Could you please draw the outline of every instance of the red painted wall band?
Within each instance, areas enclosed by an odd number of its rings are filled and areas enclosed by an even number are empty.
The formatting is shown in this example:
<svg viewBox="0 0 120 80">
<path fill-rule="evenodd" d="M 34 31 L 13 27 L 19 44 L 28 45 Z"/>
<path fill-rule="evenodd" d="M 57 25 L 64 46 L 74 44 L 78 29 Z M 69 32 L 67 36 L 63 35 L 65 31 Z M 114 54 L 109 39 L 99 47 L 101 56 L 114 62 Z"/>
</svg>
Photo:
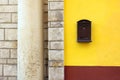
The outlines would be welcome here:
<svg viewBox="0 0 120 80">
<path fill-rule="evenodd" d="M 120 80 L 120 67 L 117 67 L 111 66 L 112 67 L 108 66 L 101 67 L 97 66 L 65 66 L 65 80 Z"/>
</svg>

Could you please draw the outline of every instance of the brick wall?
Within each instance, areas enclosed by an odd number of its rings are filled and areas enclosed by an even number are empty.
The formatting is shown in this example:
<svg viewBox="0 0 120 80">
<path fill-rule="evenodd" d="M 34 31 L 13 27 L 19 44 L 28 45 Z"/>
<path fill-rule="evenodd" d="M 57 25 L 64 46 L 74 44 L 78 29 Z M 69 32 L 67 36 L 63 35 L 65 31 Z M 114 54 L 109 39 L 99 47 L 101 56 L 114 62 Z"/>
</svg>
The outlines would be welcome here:
<svg viewBox="0 0 120 80">
<path fill-rule="evenodd" d="M 48 0 L 48 50 L 49 66 L 48 64 L 49 68 L 49 76 L 48 74 L 49 80 L 64 80 L 64 30 L 63 26 L 64 28 L 63 16 L 64 12 L 63 11 L 64 7 L 63 4 L 64 6 L 64 1 L 62 0 Z"/>
<path fill-rule="evenodd" d="M 0 0 L 0 80 L 16 80 L 17 66 L 17 0 Z"/>
</svg>

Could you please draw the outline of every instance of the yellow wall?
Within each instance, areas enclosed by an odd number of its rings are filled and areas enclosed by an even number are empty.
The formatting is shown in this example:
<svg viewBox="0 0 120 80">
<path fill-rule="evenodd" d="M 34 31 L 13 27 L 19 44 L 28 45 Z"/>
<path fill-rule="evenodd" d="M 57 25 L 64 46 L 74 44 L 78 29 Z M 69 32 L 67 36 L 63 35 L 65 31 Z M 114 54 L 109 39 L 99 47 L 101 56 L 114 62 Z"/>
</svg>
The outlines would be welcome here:
<svg viewBox="0 0 120 80">
<path fill-rule="evenodd" d="M 65 15 L 64 13 L 65 19 L 65 58 L 65 66 L 120 66 L 120 0 L 65 0 Z M 78 43 L 77 40 L 77 23 L 75 22 L 82 19 L 90 19 L 88 20 L 92 21 L 92 42 L 90 43 Z"/>
</svg>

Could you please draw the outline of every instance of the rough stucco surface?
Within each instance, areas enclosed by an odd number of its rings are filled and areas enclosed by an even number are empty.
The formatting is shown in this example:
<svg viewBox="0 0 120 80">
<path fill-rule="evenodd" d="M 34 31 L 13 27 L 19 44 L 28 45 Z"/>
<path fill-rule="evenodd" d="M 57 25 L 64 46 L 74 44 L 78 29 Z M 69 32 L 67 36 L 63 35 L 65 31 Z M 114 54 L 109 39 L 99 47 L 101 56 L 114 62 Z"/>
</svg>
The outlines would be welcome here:
<svg viewBox="0 0 120 80">
<path fill-rule="evenodd" d="M 48 0 L 48 56 L 49 62 L 48 60 L 49 66 L 48 64 L 49 68 L 49 74 L 48 76 L 49 80 L 64 80 L 64 30 L 63 26 L 64 28 L 63 24 L 64 26 L 63 17 L 64 1 L 62 0 Z"/>
</svg>

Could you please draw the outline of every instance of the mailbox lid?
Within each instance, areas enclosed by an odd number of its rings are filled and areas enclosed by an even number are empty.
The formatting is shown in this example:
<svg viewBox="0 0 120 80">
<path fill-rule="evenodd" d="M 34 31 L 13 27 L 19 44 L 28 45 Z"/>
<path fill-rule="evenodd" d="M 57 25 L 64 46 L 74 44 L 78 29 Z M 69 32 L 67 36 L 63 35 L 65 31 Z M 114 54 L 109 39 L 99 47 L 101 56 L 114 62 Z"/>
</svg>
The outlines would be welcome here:
<svg viewBox="0 0 120 80">
<path fill-rule="evenodd" d="M 80 42 L 91 42 L 91 21 L 84 19 L 83 20 L 79 20 L 77 23 L 77 41 Z"/>
</svg>

